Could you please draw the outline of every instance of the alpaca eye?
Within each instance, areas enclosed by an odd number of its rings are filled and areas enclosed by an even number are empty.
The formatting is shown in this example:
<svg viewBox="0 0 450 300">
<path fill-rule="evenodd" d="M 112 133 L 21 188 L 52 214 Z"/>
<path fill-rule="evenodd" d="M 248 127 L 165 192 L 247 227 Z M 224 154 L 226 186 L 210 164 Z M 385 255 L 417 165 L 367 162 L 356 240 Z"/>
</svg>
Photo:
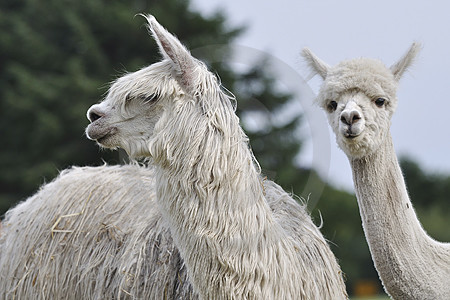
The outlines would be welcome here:
<svg viewBox="0 0 450 300">
<path fill-rule="evenodd" d="M 158 96 L 157 94 L 152 94 L 148 95 L 139 95 L 137 98 L 142 101 L 142 102 L 146 104 L 149 103 L 153 102 L 153 101 L 157 100 Z"/>
<path fill-rule="evenodd" d="M 333 101 L 329 102 L 329 103 L 327 107 L 329 112 L 332 112 L 336 110 L 337 106 L 337 102 L 336 101 Z"/>
<path fill-rule="evenodd" d="M 149 103 L 154 101 L 157 100 L 158 96 L 157 94 L 150 94 L 152 95 L 144 96 L 143 97 L 144 99 L 143 100 L 145 103 Z"/>
<path fill-rule="evenodd" d="M 378 98 L 375 100 L 375 104 L 379 107 L 382 107 L 384 104 L 386 100 L 383 98 Z"/>
</svg>

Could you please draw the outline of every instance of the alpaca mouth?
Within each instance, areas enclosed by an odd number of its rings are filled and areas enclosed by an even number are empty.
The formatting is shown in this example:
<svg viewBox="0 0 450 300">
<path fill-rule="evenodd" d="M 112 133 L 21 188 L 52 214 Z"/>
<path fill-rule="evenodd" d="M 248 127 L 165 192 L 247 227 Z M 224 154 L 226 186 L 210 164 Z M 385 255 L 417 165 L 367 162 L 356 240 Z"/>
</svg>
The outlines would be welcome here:
<svg viewBox="0 0 450 300">
<path fill-rule="evenodd" d="M 94 140 L 99 144 L 103 144 L 104 141 L 108 139 L 111 135 L 109 134 L 107 134 L 103 136 L 96 139 Z"/>
<path fill-rule="evenodd" d="M 348 139 L 353 139 L 357 137 L 359 135 L 351 133 L 346 134 L 348 133 L 344 134 L 344 136 Z"/>
<path fill-rule="evenodd" d="M 352 129 L 349 129 L 345 131 L 343 135 L 344 135 L 345 138 L 350 140 L 354 139 L 360 135 L 360 133 L 356 133 L 351 130 Z"/>
<path fill-rule="evenodd" d="M 94 140 L 98 143 L 100 144 L 107 139 L 112 136 L 117 132 L 117 128 L 114 127 L 104 128 L 97 126 L 96 126 L 95 122 L 89 125 L 86 129 L 86 134 L 89 139 Z"/>
</svg>

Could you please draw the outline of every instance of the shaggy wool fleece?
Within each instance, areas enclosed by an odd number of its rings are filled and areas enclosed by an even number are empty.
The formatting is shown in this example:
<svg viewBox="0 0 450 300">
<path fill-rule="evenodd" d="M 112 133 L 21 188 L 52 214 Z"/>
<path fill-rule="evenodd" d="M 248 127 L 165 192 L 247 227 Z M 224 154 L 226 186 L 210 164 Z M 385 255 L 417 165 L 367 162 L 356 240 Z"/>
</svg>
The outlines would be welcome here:
<svg viewBox="0 0 450 300">
<path fill-rule="evenodd" d="M 64 171 L 52 182 L 43 186 L 36 194 L 7 212 L 3 224 L 0 240 L 0 299 L 192 299 L 196 297 L 186 276 L 186 271 L 167 226 L 163 221 L 155 202 L 155 195 L 153 173 L 150 169 L 135 165 L 117 166 L 104 166 L 98 167 L 74 167 Z"/>
<path fill-rule="evenodd" d="M 168 225 L 163 220 L 155 198 L 154 175 L 151 169 L 133 164 L 122 166 L 76 167 L 63 171 L 55 180 L 43 186 L 37 193 L 7 212 L 0 235 L 0 299 L 194 299 L 198 298 L 192 287 L 178 250 L 174 245 Z M 280 187 L 271 181 L 263 180 L 268 202 L 277 222 L 282 222 L 286 228 L 293 233 L 293 239 L 303 240 L 298 250 L 307 253 L 320 253 L 315 249 L 327 246 L 304 207 L 296 202 Z M 318 246 L 316 239 L 323 241 Z"/>
</svg>

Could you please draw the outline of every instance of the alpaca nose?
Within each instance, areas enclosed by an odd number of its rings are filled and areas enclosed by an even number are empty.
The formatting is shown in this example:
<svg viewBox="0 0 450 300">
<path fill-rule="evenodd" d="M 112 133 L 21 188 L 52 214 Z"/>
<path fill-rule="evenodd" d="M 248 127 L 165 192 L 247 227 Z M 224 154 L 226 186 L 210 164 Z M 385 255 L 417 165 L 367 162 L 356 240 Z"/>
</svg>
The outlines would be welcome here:
<svg viewBox="0 0 450 300">
<path fill-rule="evenodd" d="M 345 110 L 341 113 L 341 117 L 340 119 L 344 124 L 349 125 L 349 126 L 355 124 L 359 120 L 362 118 L 357 110 Z"/>
<path fill-rule="evenodd" d="M 92 123 L 93 122 L 99 119 L 105 115 L 96 105 L 94 105 L 88 110 L 87 115 L 88 120 Z"/>
</svg>

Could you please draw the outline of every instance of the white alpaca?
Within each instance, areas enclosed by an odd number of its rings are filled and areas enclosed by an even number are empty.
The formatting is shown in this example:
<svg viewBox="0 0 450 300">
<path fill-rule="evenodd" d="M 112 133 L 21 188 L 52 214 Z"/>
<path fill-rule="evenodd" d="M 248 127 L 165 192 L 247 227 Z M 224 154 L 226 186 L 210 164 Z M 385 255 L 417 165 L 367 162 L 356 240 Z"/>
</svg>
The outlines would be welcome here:
<svg viewBox="0 0 450 300">
<path fill-rule="evenodd" d="M 181 299 L 197 299 L 188 280 L 185 268 L 177 250 L 172 241 L 171 234 L 156 205 L 153 172 L 149 169 L 133 165 L 74 168 L 64 171 L 52 182 L 43 186 L 39 192 L 7 212 L 0 235 L 0 299 Z"/>
<path fill-rule="evenodd" d="M 240 126 L 229 97 L 222 90 L 215 76 L 209 72 L 203 64 L 191 56 L 179 41 L 149 16 L 149 26 L 165 60 L 119 78 L 111 87 L 105 101 L 89 108 L 88 117 L 92 122 L 86 130 L 88 136 L 107 148 L 123 147 L 132 157 L 150 157 L 155 166 L 157 201 L 166 220 L 188 271 L 188 277 L 202 299 L 342 299 L 347 297 L 340 269 L 332 252 L 303 206 L 298 204 L 272 181 L 263 181 L 248 145 L 248 140 Z M 272 196 L 272 208 L 269 200 Z"/>
<path fill-rule="evenodd" d="M 111 299 L 115 298 L 146 299 L 197 299 L 187 276 L 183 261 L 173 243 L 167 224 L 163 221 L 155 200 L 153 171 L 136 165 L 126 166 L 76 167 L 64 171 L 52 182 L 42 187 L 38 193 L 8 211 L 3 222 L 5 226 L 0 232 L 0 298 L 33 299 Z M 293 208 L 289 197 L 280 187 L 269 181 L 263 181 L 267 199 L 270 209 L 290 215 Z"/>
<path fill-rule="evenodd" d="M 317 99 L 322 108 L 327 112 L 329 122 L 336 135 L 337 144 L 348 156 L 353 172 L 355 188 L 365 233 L 376 268 L 387 292 L 395 299 L 448 299 L 450 295 L 450 244 L 440 243 L 429 237 L 422 227 L 416 215 L 408 195 L 403 176 L 396 157 L 389 129 L 397 103 L 396 91 L 399 79 L 413 61 L 420 48 L 419 44 L 413 44 L 409 50 L 396 64 L 387 69 L 380 61 L 363 58 L 341 62 L 336 67 L 330 67 L 318 58 L 309 49 L 303 49 L 303 54 L 311 66 L 324 80 Z"/>
</svg>

